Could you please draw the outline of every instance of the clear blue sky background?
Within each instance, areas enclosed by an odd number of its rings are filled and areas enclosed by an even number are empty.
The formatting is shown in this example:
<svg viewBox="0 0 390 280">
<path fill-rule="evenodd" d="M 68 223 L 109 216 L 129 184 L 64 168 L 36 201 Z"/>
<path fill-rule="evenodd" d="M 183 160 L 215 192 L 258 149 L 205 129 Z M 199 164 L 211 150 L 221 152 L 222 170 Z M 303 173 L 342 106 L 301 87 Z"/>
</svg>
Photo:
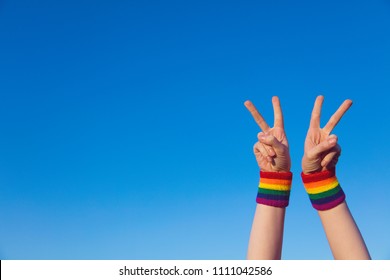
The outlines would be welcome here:
<svg viewBox="0 0 390 280">
<path fill-rule="evenodd" d="M 355 102 L 334 131 L 339 137 L 343 151 L 338 166 L 338 177 L 347 195 L 347 201 L 374 259 L 390 259 L 389 120 L 390 68 L 390 1 L 241 1 L 98 1 L 78 0 L 60 1 L 0 0 L 0 259 L 244 259 L 254 212 L 259 172 L 252 150 L 259 129 L 243 105 L 244 100 L 251 99 L 271 125 L 273 121 L 271 97 L 277 94 L 281 99 L 293 162 L 294 182 L 286 219 L 283 259 L 332 259 L 317 213 L 311 206 L 300 179 L 300 164 L 305 136 L 313 103 L 318 94 L 324 94 L 323 125 L 346 97 Z"/>
</svg>

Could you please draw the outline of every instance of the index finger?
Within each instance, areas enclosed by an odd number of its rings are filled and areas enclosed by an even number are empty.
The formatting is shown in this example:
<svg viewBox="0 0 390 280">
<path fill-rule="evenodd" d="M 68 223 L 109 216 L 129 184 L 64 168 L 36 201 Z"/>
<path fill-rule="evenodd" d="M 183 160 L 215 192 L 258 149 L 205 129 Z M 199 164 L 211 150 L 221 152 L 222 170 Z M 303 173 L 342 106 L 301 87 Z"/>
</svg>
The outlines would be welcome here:
<svg viewBox="0 0 390 280">
<path fill-rule="evenodd" d="M 258 111 L 251 101 L 250 102 L 249 100 L 244 102 L 245 107 L 247 108 L 258 125 L 261 129 L 262 131 L 267 132 L 270 128 L 262 116 Z"/>
<path fill-rule="evenodd" d="M 338 109 L 331 117 L 328 122 L 324 127 L 323 130 L 328 134 L 332 133 L 331 132 L 341 119 L 342 117 L 346 112 L 352 105 L 352 100 L 346 99 Z"/>
</svg>

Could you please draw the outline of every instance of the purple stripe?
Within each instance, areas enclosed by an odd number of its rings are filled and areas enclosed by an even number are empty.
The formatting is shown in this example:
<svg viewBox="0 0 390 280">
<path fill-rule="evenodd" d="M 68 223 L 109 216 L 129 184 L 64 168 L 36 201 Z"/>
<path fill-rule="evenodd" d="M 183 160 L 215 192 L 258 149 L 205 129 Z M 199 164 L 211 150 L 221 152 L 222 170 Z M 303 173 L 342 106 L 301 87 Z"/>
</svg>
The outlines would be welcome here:
<svg viewBox="0 0 390 280">
<path fill-rule="evenodd" d="M 266 194 L 258 192 L 257 197 L 258 198 L 260 198 L 270 200 L 288 200 L 289 198 L 289 193 L 287 194 L 282 194 L 278 195 L 272 194 Z"/>
<path fill-rule="evenodd" d="M 258 204 L 261 204 L 271 206 L 283 208 L 287 207 L 289 203 L 289 200 L 275 200 L 260 198 L 259 197 L 255 199 Z"/>
<path fill-rule="evenodd" d="M 315 209 L 321 211 L 328 210 L 333 208 L 337 206 L 342 203 L 345 199 L 345 195 L 343 192 L 343 195 L 334 200 L 331 201 L 325 204 L 312 204 Z"/>
</svg>

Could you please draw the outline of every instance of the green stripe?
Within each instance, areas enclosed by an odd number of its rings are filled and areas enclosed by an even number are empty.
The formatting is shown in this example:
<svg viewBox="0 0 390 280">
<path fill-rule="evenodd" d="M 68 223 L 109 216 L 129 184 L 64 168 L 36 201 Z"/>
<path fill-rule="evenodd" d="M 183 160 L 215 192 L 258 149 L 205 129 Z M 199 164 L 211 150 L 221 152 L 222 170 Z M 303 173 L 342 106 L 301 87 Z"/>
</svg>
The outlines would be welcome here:
<svg viewBox="0 0 390 280">
<path fill-rule="evenodd" d="M 315 199 L 320 199 L 322 198 L 331 196 L 335 194 L 340 191 L 341 188 L 339 184 L 334 188 L 329 190 L 321 193 L 315 194 L 309 194 L 310 199 L 317 200 Z"/>
<path fill-rule="evenodd" d="M 279 195 L 283 195 L 288 196 L 290 193 L 290 191 L 282 191 L 266 189 L 262 188 L 258 188 L 258 192 L 261 193 L 266 194 Z"/>
</svg>

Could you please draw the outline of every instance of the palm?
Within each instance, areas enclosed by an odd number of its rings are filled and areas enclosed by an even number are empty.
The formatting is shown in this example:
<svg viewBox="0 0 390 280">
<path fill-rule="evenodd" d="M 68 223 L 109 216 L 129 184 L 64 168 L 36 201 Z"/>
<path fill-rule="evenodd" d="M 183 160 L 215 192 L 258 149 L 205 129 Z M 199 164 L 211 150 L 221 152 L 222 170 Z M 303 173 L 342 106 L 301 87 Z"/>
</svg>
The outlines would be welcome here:
<svg viewBox="0 0 390 280">
<path fill-rule="evenodd" d="M 329 150 L 325 151 L 321 150 L 329 139 L 332 137 L 336 140 L 336 136 L 330 135 L 331 132 L 340 120 L 344 114 L 350 107 L 352 105 L 352 101 L 348 100 L 345 101 L 334 114 L 323 128 L 320 128 L 320 121 L 321 109 L 323 101 L 323 97 L 319 96 L 316 100 L 313 110 L 309 129 L 305 140 L 304 151 L 304 155 L 302 161 L 302 169 L 304 173 L 311 173 L 333 168 L 337 162 L 337 159 L 340 153 L 339 145 L 335 146 L 329 145 Z M 334 159 L 329 165 L 325 166 L 322 163 L 327 156 L 332 152 L 335 154 Z M 335 140 L 334 143 L 336 145 Z"/>
<path fill-rule="evenodd" d="M 288 143 L 287 138 L 285 134 L 284 129 L 278 127 L 274 127 L 268 131 L 268 135 L 272 135 L 284 146 L 285 152 L 278 155 L 272 158 L 272 161 L 268 161 L 266 157 L 259 151 L 255 149 L 254 151 L 256 159 L 261 170 L 266 170 L 276 172 L 280 171 L 289 170 L 291 166 L 289 153 L 288 150 Z"/>
<path fill-rule="evenodd" d="M 271 135 L 275 136 L 278 140 L 280 142 L 287 147 L 288 147 L 288 143 L 287 138 L 285 134 L 284 128 L 280 127 L 273 127 L 267 132 Z"/>
<path fill-rule="evenodd" d="M 326 140 L 329 135 L 328 135 L 318 128 L 310 128 L 305 139 L 304 152 L 306 155 L 318 145 L 322 142 Z M 321 163 L 325 156 L 325 154 L 323 154 L 318 157 L 308 158 L 309 157 L 304 157 L 302 162 L 303 170 L 310 170 L 310 172 L 313 172 L 325 169 L 325 168 L 321 166 Z"/>
</svg>

